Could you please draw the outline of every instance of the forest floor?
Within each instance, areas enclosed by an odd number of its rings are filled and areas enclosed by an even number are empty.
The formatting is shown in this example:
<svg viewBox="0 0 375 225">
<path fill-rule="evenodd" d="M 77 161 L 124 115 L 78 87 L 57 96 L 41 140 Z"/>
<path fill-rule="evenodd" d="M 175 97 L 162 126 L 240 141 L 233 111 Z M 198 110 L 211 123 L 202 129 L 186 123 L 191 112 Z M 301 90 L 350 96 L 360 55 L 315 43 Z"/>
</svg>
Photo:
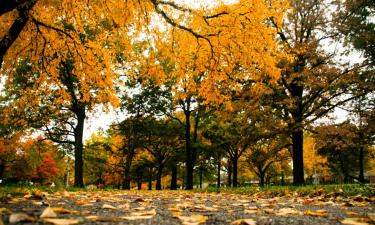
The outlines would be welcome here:
<svg viewBox="0 0 375 225">
<path fill-rule="evenodd" d="M 356 225 L 375 224 L 375 195 L 342 196 L 342 189 L 328 194 L 318 189 L 308 194 L 302 194 L 295 191 L 284 190 L 283 194 L 274 195 L 261 191 L 249 194 L 242 194 L 223 192 L 219 193 L 182 191 L 121 191 L 117 190 L 75 191 L 57 191 L 53 192 L 33 191 L 24 195 L 14 195 L 8 194 L 0 198 L 0 224 L 52 224 L 59 225 L 82 224 L 98 225 L 121 224 L 140 224 L 161 225 L 184 224 L 188 225 L 201 224 L 256 224 L 260 225 L 283 224 L 287 225 L 302 224 L 351 224 Z M 367 187 L 373 193 L 373 187 Z"/>
</svg>

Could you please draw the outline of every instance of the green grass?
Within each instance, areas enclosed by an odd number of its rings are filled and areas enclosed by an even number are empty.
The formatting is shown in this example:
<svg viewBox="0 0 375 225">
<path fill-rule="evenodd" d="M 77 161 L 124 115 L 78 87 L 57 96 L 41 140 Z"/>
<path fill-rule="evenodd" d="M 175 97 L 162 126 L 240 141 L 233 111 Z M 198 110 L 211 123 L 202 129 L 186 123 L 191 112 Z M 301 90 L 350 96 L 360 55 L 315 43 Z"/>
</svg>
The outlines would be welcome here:
<svg viewBox="0 0 375 225">
<path fill-rule="evenodd" d="M 201 192 L 209 192 L 224 193 L 241 194 L 245 194 L 250 195 L 259 194 L 259 196 L 270 196 L 268 197 L 291 195 L 295 194 L 299 196 L 315 196 L 324 194 L 327 195 L 331 195 L 347 197 L 360 195 L 365 196 L 371 197 L 375 196 L 375 184 L 337 184 L 333 185 L 316 185 L 294 186 L 277 186 L 255 187 L 250 187 L 228 188 L 210 188 L 194 191 Z"/>
<path fill-rule="evenodd" d="M 11 185 L 6 185 L 0 186 L 0 202 L 3 202 L 10 198 L 15 197 L 21 197 L 26 195 L 29 194 L 33 195 L 43 193 L 41 192 L 45 192 L 52 193 L 62 189 L 60 188 L 54 187 L 54 188 L 47 186 L 36 186 L 20 184 L 21 185 L 15 184 Z"/>
</svg>

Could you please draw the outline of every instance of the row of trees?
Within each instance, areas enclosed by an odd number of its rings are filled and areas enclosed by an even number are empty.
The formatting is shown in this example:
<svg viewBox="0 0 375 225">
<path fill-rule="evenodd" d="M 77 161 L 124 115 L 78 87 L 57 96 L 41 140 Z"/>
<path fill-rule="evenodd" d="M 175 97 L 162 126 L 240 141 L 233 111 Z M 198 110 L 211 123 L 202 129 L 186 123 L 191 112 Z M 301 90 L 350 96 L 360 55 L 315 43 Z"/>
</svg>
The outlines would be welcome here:
<svg viewBox="0 0 375 225">
<path fill-rule="evenodd" d="M 316 132 L 315 123 L 339 107 L 345 107 L 356 116 L 355 125 L 361 134 L 357 147 L 362 160 L 373 139 L 371 126 L 374 104 L 374 23 L 370 20 L 374 7 L 371 1 L 318 1 L 314 0 L 294 1 L 240 1 L 233 3 L 221 3 L 194 8 L 182 2 L 150 0 L 140 1 L 55 2 L 39 0 L 12 1 L 2 0 L 0 10 L 0 45 L 1 73 L 5 78 L 4 89 L 0 107 L 2 111 L 2 136 L 8 138 L 29 128 L 44 132 L 46 138 L 63 146 L 74 146 L 75 170 L 74 186 L 83 186 L 84 150 L 83 135 L 85 121 L 89 112 L 99 105 L 117 107 L 122 105 L 129 118 L 114 126 L 112 132 L 121 137 L 120 147 L 113 150 L 111 145 L 102 148 L 115 151 L 115 159 L 123 170 L 122 179 L 124 188 L 129 188 L 131 167 L 137 149 L 143 149 L 155 158 L 159 177 L 162 173 L 166 158 L 171 158 L 180 146 L 184 147 L 183 161 L 186 168 L 185 188 L 192 189 L 195 169 L 200 168 L 199 162 L 215 158 L 219 164 L 225 154 L 233 179 L 233 186 L 237 186 L 238 164 L 240 157 L 252 150 L 248 160 L 261 179 L 276 161 L 268 158 L 285 159 L 291 154 L 294 184 L 304 184 L 303 136 L 305 131 Z M 351 54 L 346 48 L 327 49 L 326 42 L 353 47 L 362 53 L 363 61 L 357 64 L 343 63 L 338 58 L 340 53 Z M 134 85 L 142 91 L 140 95 L 129 92 Z"/>
</svg>

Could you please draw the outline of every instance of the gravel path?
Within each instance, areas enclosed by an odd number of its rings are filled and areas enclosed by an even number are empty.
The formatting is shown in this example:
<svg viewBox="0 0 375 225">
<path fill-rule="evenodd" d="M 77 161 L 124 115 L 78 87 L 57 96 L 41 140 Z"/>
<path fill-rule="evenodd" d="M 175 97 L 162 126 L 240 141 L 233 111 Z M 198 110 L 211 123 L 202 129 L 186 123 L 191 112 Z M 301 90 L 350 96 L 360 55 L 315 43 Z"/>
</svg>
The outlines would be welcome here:
<svg viewBox="0 0 375 225">
<path fill-rule="evenodd" d="M 307 224 L 311 225 L 318 224 L 374 224 L 375 198 L 361 197 L 344 198 L 327 195 L 311 197 L 300 197 L 292 194 L 282 197 L 268 198 L 254 195 L 216 194 L 197 193 L 181 191 L 95 191 L 91 192 L 60 192 L 51 194 L 43 193 L 10 199 L 6 202 L 0 203 L 0 217 L 3 223 L 16 222 L 13 224 L 54 224 L 59 225 L 82 224 L 147 224 L 151 225 L 198 224 L 255 224 L 262 225 L 283 224 L 288 225 Z M 45 215 L 40 217 L 47 208 Z"/>
</svg>

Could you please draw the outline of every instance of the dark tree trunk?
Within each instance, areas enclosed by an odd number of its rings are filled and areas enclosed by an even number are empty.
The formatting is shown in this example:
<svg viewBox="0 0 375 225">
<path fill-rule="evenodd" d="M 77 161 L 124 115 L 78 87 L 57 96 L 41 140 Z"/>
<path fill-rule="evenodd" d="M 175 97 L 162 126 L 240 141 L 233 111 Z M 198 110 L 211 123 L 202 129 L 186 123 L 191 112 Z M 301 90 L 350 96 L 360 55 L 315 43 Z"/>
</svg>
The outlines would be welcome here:
<svg viewBox="0 0 375 225">
<path fill-rule="evenodd" d="M 171 180 L 171 190 L 177 190 L 177 165 L 173 165 L 172 169 Z"/>
<path fill-rule="evenodd" d="M 156 190 L 161 190 L 161 181 L 163 169 L 163 166 L 160 162 L 157 169 L 157 175 L 156 186 Z"/>
<path fill-rule="evenodd" d="M 187 110 L 184 110 L 186 123 L 185 124 L 185 132 L 186 150 L 185 154 L 186 170 L 186 179 L 185 186 L 187 190 L 192 190 L 193 188 L 193 169 L 194 169 L 192 153 L 191 144 L 191 136 L 190 132 L 191 128 L 190 117 L 191 112 L 190 111 L 190 101 L 191 100 L 187 101 Z"/>
<path fill-rule="evenodd" d="M 232 159 L 233 167 L 233 187 L 236 187 L 234 188 L 238 187 L 238 158 L 234 158 Z"/>
<path fill-rule="evenodd" d="M 364 170 L 364 147 L 362 146 L 360 147 L 359 162 L 359 174 L 358 181 L 362 183 L 365 183 Z"/>
<path fill-rule="evenodd" d="M 199 180 L 199 185 L 200 189 L 202 189 L 203 177 L 203 171 L 204 170 L 200 169 Z"/>
<path fill-rule="evenodd" d="M 0 179 L 3 179 L 4 169 L 5 171 L 5 166 L 2 164 L 0 164 Z"/>
<path fill-rule="evenodd" d="M 137 182 L 138 190 L 141 190 L 142 188 L 142 182 L 143 176 L 143 172 L 141 169 L 139 172 L 138 170 L 137 178 Z"/>
<path fill-rule="evenodd" d="M 148 184 L 148 190 L 152 190 L 152 171 L 153 173 L 152 168 L 149 169 Z"/>
<path fill-rule="evenodd" d="M 129 152 L 126 157 L 125 169 L 124 172 L 123 189 L 128 190 L 130 190 L 130 180 L 131 182 L 130 170 L 132 162 L 133 156 L 132 152 Z M 130 151 L 132 151 L 131 149 Z"/>
<path fill-rule="evenodd" d="M 232 164 L 230 160 L 228 163 L 228 167 L 227 171 L 228 175 L 228 179 L 227 183 L 228 187 L 231 187 L 232 185 Z"/>
<path fill-rule="evenodd" d="M 217 188 L 220 188 L 221 178 L 221 173 L 220 175 L 221 167 L 221 159 L 220 156 L 217 164 Z"/>
<path fill-rule="evenodd" d="M 304 175 L 303 154 L 303 131 L 300 129 L 296 129 L 298 130 L 293 131 L 292 136 L 293 156 L 293 181 L 294 185 L 300 185 L 304 184 Z"/>
<path fill-rule="evenodd" d="M 260 186 L 263 187 L 264 187 L 265 183 L 265 175 L 264 171 L 261 171 L 260 169 L 259 173 L 260 177 L 259 176 L 260 180 Z"/>
<path fill-rule="evenodd" d="M 285 176 L 283 172 L 281 175 L 281 185 L 284 186 L 285 184 Z"/>
<path fill-rule="evenodd" d="M 86 117 L 85 112 L 85 107 L 81 107 L 76 110 L 77 122 L 77 124 L 74 130 L 74 144 L 75 164 L 75 171 L 74 186 L 77 187 L 82 187 L 84 186 L 83 177 L 83 140 L 84 122 Z"/>
<path fill-rule="evenodd" d="M 291 84 L 290 89 L 291 87 L 291 93 L 294 99 L 294 107 L 291 112 L 294 121 L 292 134 L 293 162 L 293 181 L 294 185 L 300 185 L 304 184 L 304 176 L 303 153 L 303 94 L 304 88 L 300 79 L 301 78 L 296 78 Z M 294 72 L 301 72 L 306 67 L 306 60 L 302 56 L 298 56 L 297 63 L 294 67 Z"/>
</svg>

